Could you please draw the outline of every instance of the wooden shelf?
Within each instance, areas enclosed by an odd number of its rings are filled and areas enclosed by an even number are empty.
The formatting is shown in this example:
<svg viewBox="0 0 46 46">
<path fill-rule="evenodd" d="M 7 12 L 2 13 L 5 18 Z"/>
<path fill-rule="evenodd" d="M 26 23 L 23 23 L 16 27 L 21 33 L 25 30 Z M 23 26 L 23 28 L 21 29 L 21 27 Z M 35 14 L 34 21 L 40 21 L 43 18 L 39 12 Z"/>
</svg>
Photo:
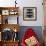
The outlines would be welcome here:
<svg viewBox="0 0 46 46">
<path fill-rule="evenodd" d="M 4 46 L 18 46 L 18 43 L 20 42 L 16 41 L 4 41 L 6 42 L 1 42 L 0 46 L 1 45 Z"/>
<path fill-rule="evenodd" d="M 0 20 L 1 20 L 1 24 L 0 23 L 1 41 L 0 41 L 0 46 L 18 46 L 18 43 L 19 42 L 17 38 L 17 42 L 15 38 L 15 41 L 13 41 L 13 40 L 15 36 L 13 37 L 13 39 L 10 39 L 9 41 L 6 40 L 6 41 L 4 39 L 2 39 L 3 38 L 2 35 L 4 35 L 4 34 L 2 34 L 4 29 L 12 29 L 10 31 L 14 31 L 14 33 L 18 33 L 19 32 L 20 27 L 18 23 L 18 7 L 0 7 Z M 16 17 L 17 16 L 16 20 L 17 19 L 17 23 L 16 24 L 8 24 L 8 19 L 7 19 L 7 16 L 13 16 Z M 6 17 L 6 19 L 5 18 Z M 3 21 L 3 20 L 5 20 Z M 18 38 L 17 36 L 16 36 Z M 7 34 L 8 35 L 8 34 Z M 12 34 L 13 35 L 13 34 Z M 14 35 L 15 35 L 15 34 Z M 17 34 L 16 34 L 17 35 Z M 12 38 L 12 37 L 11 38 Z"/>
<path fill-rule="evenodd" d="M 15 28 L 17 31 L 18 32 L 20 28 L 21 27 L 17 24 L 0 24 L 0 27 L 1 31 L 6 28 L 9 28 L 13 30 L 13 32 Z"/>
<path fill-rule="evenodd" d="M 2 14 L 2 15 L 18 15 L 18 7 L 16 8 L 15 7 L 0 7 L 0 14 Z M 5 14 L 2 14 L 3 11 Z M 13 12 L 11 13 L 11 12 Z M 12 14 L 13 13 L 13 14 Z"/>
<path fill-rule="evenodd" d="M 11 41 L 2 41 L 6 43 L 11 42 L 9 43 L 15 42 L 19 42 L 19 40 L 14 40 L 16 41 L 9 40 Z"/>
<path fill-rule="evenodd" d="M 8 9 L 17 9 L 19 7 L 0 7 L 0 9 L 5 9 L 3 10 Z"/>
</svg>

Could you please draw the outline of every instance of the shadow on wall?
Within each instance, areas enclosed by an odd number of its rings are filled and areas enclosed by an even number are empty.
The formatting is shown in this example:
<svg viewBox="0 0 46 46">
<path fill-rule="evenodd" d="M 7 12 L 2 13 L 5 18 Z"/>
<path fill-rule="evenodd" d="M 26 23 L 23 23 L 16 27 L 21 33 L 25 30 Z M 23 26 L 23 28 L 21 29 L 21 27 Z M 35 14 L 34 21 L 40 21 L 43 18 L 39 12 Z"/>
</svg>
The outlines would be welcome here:
<svg viewBox="0 0 46 46">
<path fill-rule="evenodd" d="M 32 28 L 34 31 L 35 32 L 36 32 L 38 38 L 41 43 L 43 42 L 43 35 L 42 37 L 43 33 L 42 35 L 43 29 L 42 31 L 42 26 L 21 26 L 20 29 L 19 35 L 20 43 L 22 39 L 25 32 L 28 28 Z"/>
</svg>

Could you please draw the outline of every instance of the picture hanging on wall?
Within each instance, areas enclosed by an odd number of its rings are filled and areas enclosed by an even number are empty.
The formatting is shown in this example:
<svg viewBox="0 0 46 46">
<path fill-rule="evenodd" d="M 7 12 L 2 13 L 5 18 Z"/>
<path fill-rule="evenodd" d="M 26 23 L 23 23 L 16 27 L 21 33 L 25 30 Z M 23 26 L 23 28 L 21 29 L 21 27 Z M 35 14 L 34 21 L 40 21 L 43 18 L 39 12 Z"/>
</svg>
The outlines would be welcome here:
<svg viewBox="0 0 46 46">
<path fill-rule="evenodd" d="M 23 10 L 23 20 L 28 21 L 33 21 L 37 20 L 37 8 L 35 7 L 24 7 Z"/>
</svg>

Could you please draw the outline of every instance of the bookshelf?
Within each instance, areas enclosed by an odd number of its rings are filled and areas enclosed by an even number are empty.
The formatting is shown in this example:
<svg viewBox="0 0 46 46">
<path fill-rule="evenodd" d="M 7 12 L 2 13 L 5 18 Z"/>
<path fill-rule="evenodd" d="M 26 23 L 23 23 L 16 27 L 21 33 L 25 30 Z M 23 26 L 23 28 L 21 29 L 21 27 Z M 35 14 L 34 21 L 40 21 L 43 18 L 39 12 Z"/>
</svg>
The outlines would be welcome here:
<svg viewBox="0 0 46 46">
<path fill-rule="evenodd" d="M 18 9 L 20 9 L 18 7 L 0 7 L 0 36 L 1 38 L 0 38 L 0 42 L 1 43 L 0 46 L 18 46 L 18 42 L 19 42 L 18 36 L 17 35 L 18 35 L 18 32 L 19 32 L 19 22 L 18 22 L 18 16 L 20 15 L 18 14 Z M 9 37 L 11 35 L 11 39 L 9 39 L 10 37 Z M 9 17 L 13 17 L 13 18 L 9 18 Z M 15 37 L 15 34 L 16 34 L 16 37 Z M 12 34 L 10 34 L 12 32 Z M 12 35 L 13 33 L 14 35 Z M 6 37 L 5 35 L 7 35 Z M 3 38 L 2 36 L 4 36 Z M 10 33 L 7 33 L 10 32 Z M 16 39 L 17 36 L 17 39 Z M 5 33 L 6 32 L 6 34 Z M 12 39 L 12 38 L 14 38 Z M 5 40 L 5 39 L 7 39 Z M 15 18 L 16 18 L 16 19 Z M 9 19 L 10 19 L 10 20 Z M 14 23 L 13 23 L 14 22 Z M 7 40 L 8 39 L 8 40 Z"/>
</svg>

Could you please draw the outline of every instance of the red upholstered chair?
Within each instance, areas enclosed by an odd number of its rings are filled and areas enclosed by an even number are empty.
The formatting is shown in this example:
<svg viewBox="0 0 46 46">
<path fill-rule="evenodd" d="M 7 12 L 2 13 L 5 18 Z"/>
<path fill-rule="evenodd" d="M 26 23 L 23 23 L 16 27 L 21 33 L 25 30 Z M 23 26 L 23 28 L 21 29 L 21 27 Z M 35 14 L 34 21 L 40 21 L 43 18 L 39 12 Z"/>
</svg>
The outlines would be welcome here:
<svg viewBox="0 0 46 46">
<path fill-rule="evenodd" d="M 38 41 L 36 33 L 34 32 L 32 28 L 28 28 L 25 33 L 23 38 L 22 39 L 21 46 L 41 46 L 40 42 Z M 27 45 L 27 44 L 26 41 L 25 43 L 26 39 L 32 38 L 32 36 L 36 38 L 37 42 L 35 45 Z"/>
</svg>

